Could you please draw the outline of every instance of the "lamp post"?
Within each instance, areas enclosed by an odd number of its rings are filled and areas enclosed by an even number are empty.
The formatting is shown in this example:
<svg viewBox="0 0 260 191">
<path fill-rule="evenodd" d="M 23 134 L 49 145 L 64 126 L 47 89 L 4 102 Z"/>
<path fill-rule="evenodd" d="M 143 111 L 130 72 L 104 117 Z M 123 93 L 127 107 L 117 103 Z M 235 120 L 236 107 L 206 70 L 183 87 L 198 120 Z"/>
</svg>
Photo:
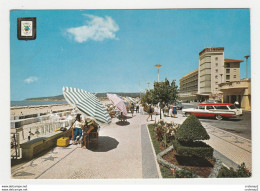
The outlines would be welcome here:
<svg viewBox="0 0 260 191">
<path fill-rule="evenodd" d="M 147 82 L 148 87 L 148 91 L 149 89 L 150 82 Z"/>
<path fill-rule="evenodd" d="M 248 55 L 244 56 L 246 59 L 246 78 L 248 78 L 248 59 L 250 56 L 251 55 Z"/>
<path fill-rule="evenodd" d="M 158 64 L 154 66 L 157 67 L 158 71 L 158 83 L 159 81 L 159 68 L 163 65 Z"/>
</svg>

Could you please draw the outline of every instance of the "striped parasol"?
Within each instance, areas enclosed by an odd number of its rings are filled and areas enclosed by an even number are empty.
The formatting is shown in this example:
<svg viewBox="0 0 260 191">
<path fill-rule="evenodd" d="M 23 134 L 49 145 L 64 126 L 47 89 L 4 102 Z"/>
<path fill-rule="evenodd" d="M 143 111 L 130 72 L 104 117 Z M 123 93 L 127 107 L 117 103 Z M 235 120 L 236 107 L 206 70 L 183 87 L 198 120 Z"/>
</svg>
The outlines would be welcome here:
<svg viewBox="0 0 260 191">
<path fill-rule="evenodd" d="M 127 111 L 124 101 L 119 97 L 115 94 L 107 94 L 108 99 L 115 105 L 113 106 L 115 106 L 125 115 L 127 115 Z"/>
<path fill-rule="evenodd" d="M 131 97 L 126 97 L 133 103 L 137 102 Z"/>
<path fill-rule="evenodd" d="M 106 107 L 97 99 L 97 97 L 90 93 L 84 90 L 75 88 L 67 87 L 63 87 L 63 93 L 64 97 L 68 103 L 74 107 L 76 107 L 84 114 L 89 117 L 93 118 L 98 121 L 104 123 L 109 123 L 111 122 L 111 118 L 107 111 Z"/>
</svg>

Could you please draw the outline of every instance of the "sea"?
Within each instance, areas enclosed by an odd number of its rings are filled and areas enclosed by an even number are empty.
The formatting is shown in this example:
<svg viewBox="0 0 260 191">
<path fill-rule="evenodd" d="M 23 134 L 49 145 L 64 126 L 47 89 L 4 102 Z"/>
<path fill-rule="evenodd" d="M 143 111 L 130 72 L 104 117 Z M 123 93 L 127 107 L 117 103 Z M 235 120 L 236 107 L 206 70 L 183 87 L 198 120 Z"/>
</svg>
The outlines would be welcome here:
<svg viewBox="0 0 260 191">
<path fill-rule="evenodd" d="M 24 100 L 22 101 L 11 101 L 11 107 L 24 106 L 39 105 L 45 105 L 60 104 L 67 104 L 67 102 L 65 101 L 28 101 Z"/>
</svg>

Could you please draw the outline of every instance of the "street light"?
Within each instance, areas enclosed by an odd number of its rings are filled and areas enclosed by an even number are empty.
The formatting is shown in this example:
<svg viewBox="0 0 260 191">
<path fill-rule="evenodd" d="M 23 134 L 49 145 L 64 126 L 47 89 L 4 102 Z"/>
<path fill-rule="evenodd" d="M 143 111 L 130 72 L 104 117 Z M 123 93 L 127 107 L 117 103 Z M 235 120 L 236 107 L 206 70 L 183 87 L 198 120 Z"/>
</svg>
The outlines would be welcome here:
<svg viewBox="0 0 260 191">
<path fill-rule="evenodd" d="M 250 56 L 251 55 L 248 55 L 244 56 L 246 59 L 246 78 L 248 78 L 248 59 Z"/>
<path fill-rule="evenodd" d="M 150 82 L 147 82 L 148 87 L 148 91 L 149 89 Z"/>
<path fill-rule="evenodd" d="M 154 66 L 157 67 L 158 71 L 158 83 L 159 81 L 159 68 L 163 65 L 158 64 Z"/>
</svg>

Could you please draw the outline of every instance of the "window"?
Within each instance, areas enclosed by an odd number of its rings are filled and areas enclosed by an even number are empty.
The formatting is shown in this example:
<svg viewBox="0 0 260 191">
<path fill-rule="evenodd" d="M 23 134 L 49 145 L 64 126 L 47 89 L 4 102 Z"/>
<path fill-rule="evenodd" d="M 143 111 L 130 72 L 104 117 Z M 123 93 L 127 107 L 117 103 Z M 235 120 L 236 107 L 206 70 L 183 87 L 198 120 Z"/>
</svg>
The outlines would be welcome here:
<svg viewBox="0 0 260 191">
<path fill-rule="evenodd" d="M 226 69 L 226 73 L 230 73 L 230 69 Z"/>
<path fill-rule="evenodd" d="M 217 80 L 215 83 L 216 84 L 218 84 Z"/>
<path fill-rule="evenodd" d="M 230 67 L 230 63 L 226 63 L 226 67 Z"/>
<path fill-rule="evenodd" d="M 221 105 L 217 106 L 219 105 L 215 106 L 216 109 L 223 110 L 228 110 L 227 106 L 222 105 L 224 106 Z"/>
<path fill-rule="evenodd" d="M 218 57 L 215 57 L 216 62 L 218 59 Z"/>
<path fill-rule="evenodd" d="M 216 68 L 218 65 L 218 63 L 215 63 Z"/>
<path fill-rule="evenodd" d="M 237 109 L 235 105 L 229 105 L 230 109 Z"/>
<path fill-rule="evenodd" d="M 218 75 L 215 75 L 215 79 L 218 79 Z"/>
<path fill-rule="evenodd" d="M 199 106 L 198 109 L 203 110 L 205 109 L 205 106 Z"/>
<path fill-rule="evenodd" d="M 218 69 L 216 69 L 215 72 L 218 73 Z"/>
<path fill-rule="evenodd" d="M 233 78 L 236 78 L 236 75 L 234 75 Z"/>
<path fill-rule="evenodd" d="M 226 80 L 230 80 L 230 75 L 226 75 Z"/>
<path fill-rule="evenodd" d="M 206 106 L 207 111 L 208 110 L 213 109 L 216 109 L 212 106 Z"/>
</svg>

